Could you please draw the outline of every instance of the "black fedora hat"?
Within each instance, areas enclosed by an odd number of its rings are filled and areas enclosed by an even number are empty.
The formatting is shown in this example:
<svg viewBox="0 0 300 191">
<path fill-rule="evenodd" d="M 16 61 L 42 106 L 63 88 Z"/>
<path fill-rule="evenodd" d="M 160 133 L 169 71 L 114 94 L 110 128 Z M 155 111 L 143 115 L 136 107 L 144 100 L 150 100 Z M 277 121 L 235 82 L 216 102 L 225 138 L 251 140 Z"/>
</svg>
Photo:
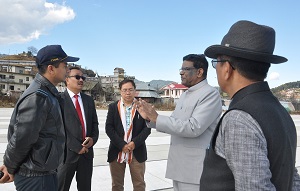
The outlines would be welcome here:
<svg viewBox="0 0 300 191">
<path fill-rule="evenodd" d="M 267 26 L 261 25 L 248 21 L 243 20 L 235 23 L 231 27 L 227 34 L 222 39 L 221 45 L 213 45 L 207 48 L 204 53 L 208 57 L 213 58 L 217 58 L 218 55 L 225 55 L 242 58 L 255 61 L 269 63 L 279 64 L 287 61 L 288 60 L 284 57 L 276 55 L 272 55 L 275 47 L 275 30 L 272 28 Z"/>
</svg>

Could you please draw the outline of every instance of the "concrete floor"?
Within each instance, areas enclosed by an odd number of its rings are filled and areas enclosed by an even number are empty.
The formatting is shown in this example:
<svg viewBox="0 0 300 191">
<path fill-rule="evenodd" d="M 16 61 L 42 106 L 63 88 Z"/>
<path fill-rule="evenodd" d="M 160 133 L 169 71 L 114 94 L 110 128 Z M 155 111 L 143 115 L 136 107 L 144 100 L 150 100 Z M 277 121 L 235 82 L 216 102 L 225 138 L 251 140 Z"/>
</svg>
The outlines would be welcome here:
<svg viewBox="0 0 300 191">
<path fill-rule="evenodd" d="M 146 163 L 146 172 L 145 177 L 146 185 L 146 189 L 150 191 L 159 190 L 165 191 L 169 191 L 173 190 L 172 182 L 170 179 L 166 179 L 165 176 L 167 157 L 169 148 L 170 136 L 166 134 L 160 133 L 153 130 L 151 134 L 146 141 L 148 152 L 148 159 Z M 104 127 L 106 118 L 107 110 L 97 110 L 99 125 L 100 134 L 98 142 L 95 146 L 95 150 L 94 169 L 92 181 L 92 190 L 102 190 L 106 191 L 111 190 L 111 179 L 108 164 L 106 161 L 107 159 L 107 153 L 109 142 L 109 140 L 105 133 Z M 7 143 L 7 139 L 6 137 L 8 124 L 10 119 L 11 114 L 13 110 L 12 108 L 0 108 L 0 164 L 2 164 L 3 156 Z M 128 168 L 127 167 L 125 178 L 125 191 L 132 191 L 132 186 L 130 176 Z M 0 185 L 0 190 L 11 191 L 15 190 L 13 183 Z M 293 115 L 292 117 L 296 125 L 298 134 L 299 136 L 300 126 L 300 115 Z M 300 168 L 300 150 L 297 148 L 297 155 L 296 166 Z M 76 182 L 73 180 L 70 191 L 76 191 Z M 169 111 L 161 111 L 160 114 L 166 115 L 170 115 L 172 113 Z M 298 144 L 300 147 L 300 139 L 298 136 Z"/>
<path fill-rule="evenodd" d="M 157 190 L 168 191 L 173 190 L 172 181 L 165 178 L 166 165 L 168 152 L 169 148 L 170 136 L 153 130 L 151 134 L 146 141 L 148 153 L 148 159 L 146 163 L 146 172 L 145 177 L 146 185 L 146 189 L 151 191 Z M 93 175 L 92 182 L 92 190 L 102 190 L 106 191 L 111 190 L 111 180 L 109 167 L 107 161 L 107 154 L 109 142 L 109 139 L 105 133 L 104 127 L 106 118 L 107 110 L 97 110 L 97 112 L 99 123 L 99 128 L 100 134 L 99 139 L 97 143 L 94 147 L 95 154 Z M 0 108 L 0 164 L 2 164 L 3 156 L 6 148 L 7 142 L 7 129 L 9 122 L 13 109 L 11 108 Z M 125 177 L 125 191 L 133 190 L 130 175 L 128 168 L 127 167 Z M 14 183 L 9 183 L 7 184 L 0 184 L 0 190 L 11 191 L 15 190 Z M 76 182 L 77 181 L 73 180 L 70 191 L 77 191 Z M 172 112 L 159 112 L 165 115 L 170 115 Z"/>
</svg>

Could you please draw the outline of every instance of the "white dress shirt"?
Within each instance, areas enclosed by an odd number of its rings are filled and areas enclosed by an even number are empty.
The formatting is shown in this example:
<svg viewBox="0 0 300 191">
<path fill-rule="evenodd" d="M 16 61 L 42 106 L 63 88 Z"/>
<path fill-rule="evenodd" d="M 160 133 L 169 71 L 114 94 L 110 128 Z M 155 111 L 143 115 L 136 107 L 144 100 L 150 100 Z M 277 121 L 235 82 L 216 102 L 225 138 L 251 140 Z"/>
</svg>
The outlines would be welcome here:
<svg viewBox="0 0 300 191">
<path fill-rule="evenodd" d="M 80 93 L 76 95 L 78 95 L 78 101 L 80 105 L 82 116 L 83 116 L 85 132 L 86 134 L 86 122 L 84 109 L 82 100 L 81 95 Z M 76 99 L 74 97 L 75 94 L 70 90 L 67 88 L 67 90 L 74 105 L 74 106 L 76 110 L 76 105 L 75 103 Z"/>
</svg>

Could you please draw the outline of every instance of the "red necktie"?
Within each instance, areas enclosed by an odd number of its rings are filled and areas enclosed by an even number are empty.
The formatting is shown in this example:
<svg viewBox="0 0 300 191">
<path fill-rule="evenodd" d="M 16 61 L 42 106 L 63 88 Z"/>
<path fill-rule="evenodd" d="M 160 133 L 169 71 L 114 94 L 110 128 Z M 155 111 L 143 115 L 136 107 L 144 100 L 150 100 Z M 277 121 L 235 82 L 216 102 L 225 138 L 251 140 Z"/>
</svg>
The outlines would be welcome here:
<svg viewBox="0 0 300 191">
<path fill-rule="evenodd" d="M 85 129 L 84 122 L 82 114 L 80 105 L 78 99 L 78 95 L 74 95 L 75 101 L 76 110 L 80 120 L 82 128 L 82 137 L 84 141 L 85 138 Z"/>
</svg>

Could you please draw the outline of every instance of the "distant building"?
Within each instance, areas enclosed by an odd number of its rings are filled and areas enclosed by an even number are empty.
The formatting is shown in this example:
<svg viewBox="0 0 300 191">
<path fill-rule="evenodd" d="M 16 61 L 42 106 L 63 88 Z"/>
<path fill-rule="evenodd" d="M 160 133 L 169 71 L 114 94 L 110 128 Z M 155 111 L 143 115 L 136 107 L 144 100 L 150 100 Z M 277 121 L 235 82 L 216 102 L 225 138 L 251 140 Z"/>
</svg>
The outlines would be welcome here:
<svg viewBox="0 0 300 191">
<path fill-rule="evenodd" d="M 231 100 L 227 99 L 223 99 L 221 100 L 222 102 L 222 109 L 223 111 L 227 111 L 229 107 Z"/>
<path fill-rule="evenodd" d="M 18 60 L 0 60 L 0 90 L 3 94 L 12 95 L 19 97 L 29 86 L 38 71 L 36 66 L 35 61 Z M 133 76 L 129 76 L 125 75 L 124 69 L 116 67 L 114 70 L 113 75 L 105 76 L 87 77 L 87 78 L 82 91 L 90 95 L 95 99 L 102 101 L 114 101 L 119 99 L 120 95 L 119 88 L 119 84 L 122 80 L 126 79 L 130 79 L 134 80 L 136 78 Z M 65 90 L 65 83 L 59 83 L 56 87 L 60 93 Z M 73 66 L 81 67 L 80 65 L 69 63 Z"/>
<path fill-rule="evenodd" d="M 10 63 L 4 64 L 3 61 L 0 67 L 0 89 L 2 93 L 6 94 L 11 96 L 18 97 L 24 92 L 26 88 L 28 88 L 30 84 L 34 78 L 35 74 L 33 67 L 28 66 L 16 65 Z"/>
<path fill-rule="evenodd" d="M 35 61 L 19 60 L 0 60 L 0 65 L 29 65 L 34 66 L 36 65 Z"/>
<path fill-rule="evenodd" d="M 112 75 L 104 76 L 100 76 L 102 86 L 105 87 L 113 87 L 116 93 L 119 93 L 119 81 L 120 83 L 123 79 L 124 80 L 125 73 L 123 68 L 118 68 L 118 67 L 114 69 L 114 74 Z"/>
<path fill-rule="evenodd" d="M 280 101 L 281 105 L 289 112 L 294 112 L 295 110 L 295 108 L 291 102 L 285 101 Z"/>
<path fill-rule="evenodd" d="M 125 79 L 130 79 L 134 80 L 135 78 L 135 76 L 129 76 L 125 75 L 125 72 L 123 68 L 119 68 L 117 66 L 114 70 L 114 75 L 100 76 L 99 76 L 101 83 L 102 86 L 108 97 L 108 94 L 110 98 L 108 100 L 112 99 L 113 100 L 118 100 L 120 96 L 119 85 L 120 82 Z M 113 95 L 110 95 L 111 94 Z"/>
<path fill-rule="evenodd" d="M 161 101 L 164 104 L 176 104 L 178 100 L 182 94 L 184 92 L 189 88 L 181 84 L 175 83 L 177 82 L 173 82 L 169 84 L 164 86 L 159 90 L 164 92 L 161 95 L 162 98 Z"/>
<path fill-rule="evenodd" d="M 141 84 L 136 84 L 136 92 L 135 97 L 137 98 L 141 98 L 146 101 L 150 103 L 160 103 L 161 96 L 157 93 L 155 88 L 150 86 L 150 84 L 144 83 L 139 83 Z"/>
<path fill-rule="evenodd" d="M 181 84 L 179 84 L 175 82 L 172 83 L 171 83 L 161 88 L 163 91 L 164 89 L 164 94 L 160 97 L 164 98 L 168 98 L 179 99 L 179 98 L 182 94 L 184 92 L 189 88 Z"/>
<path fill-rule="evenodd" d="M 105 92 L 104 92 L 100 82 L 98 81 L 86 81 L 84 84 L 84 86 L 82 90 L 82 92 L 87 94 L 91 96 L 93 99 L 98 101 L 105 102 L 106 100 L 105 96 Z"/>
</svg>

